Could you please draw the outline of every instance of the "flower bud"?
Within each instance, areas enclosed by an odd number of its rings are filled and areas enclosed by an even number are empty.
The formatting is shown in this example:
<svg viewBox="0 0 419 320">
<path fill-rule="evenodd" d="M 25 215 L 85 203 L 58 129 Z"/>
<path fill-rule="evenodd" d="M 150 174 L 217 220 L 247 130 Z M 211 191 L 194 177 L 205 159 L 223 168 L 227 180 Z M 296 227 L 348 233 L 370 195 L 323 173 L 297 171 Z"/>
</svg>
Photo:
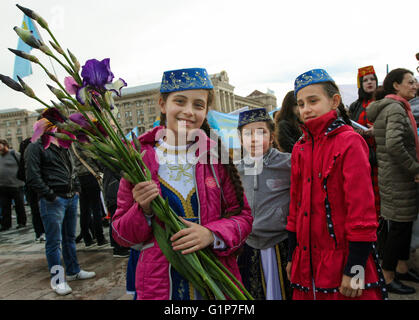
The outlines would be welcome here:
<svg viewBox="0 0 419 320">
<path fill-rule="evenodd" d="M 49 56 L 53 56 L 53 54 L 49 47 L 45 44 L 41 42 L 41 44 L 38 49 L 42 51 L 44 53 Z"/>
<path fill-rule="evenodd" d="M 64 55 L 64 52 L 62 48 L 58 45 L 51 41 L 49 41 L 50 44 L 59 54 Z"/>
<path fill-rule="evenodd" d="M 9 50 L 16 55 L 22 58 L 38 64 L 39 62 L 38 58 L 34 56 L 20 50 L 17 50 L 9 48 L 7 49 Z"/>
<path fill-rule="evenodd" d="M 62 99 L 66 98 L 66 96 L 63 91 L 62 91 L 47 84 L 48 87 L 52 92 L 58 99 Z"/>
<path fill-rule="evenodd" d="M 0 74 L 0 81 L 1 81 L 5 84 L 12 89 L 16 91 L 23 92 L 24 90 L 20 84 L 9 77 L 4 75 Z"/>
<path fill-rule="evenodd" d="M 80 70 L 80 64 L 79 62 L 72 52 L 68 49 L 67 50 L 68 52 L 71 60 L 73 63 L 76 70 L 74 70 L 78 73 Z"/>
<path fill-rule="evenodd" d="M 45 19 L 44 19 L 32 10 L 28 8 L 23 7 L 17 4 L 15 5 L 26 15 L 37 22 L 42 28 L 47 29 L 48 29 L 48 25 Z"/>
<path fill-rule="evenodd" d="M 24 94 L 32 98 L 36 98 L 36 96 L 33 90 L 22 80 L 20 76 L 17 76 L 18 79 L 23 89 Z"/>
<path fill-rule="evenodd" d="M 34 48 L 39 49 L 41 45 L 40 41 L 35 38 L 32 31 L 23 29 L 18 27 L 14 27 L 13 29 L 24 42 L 30 46 Z"/>
</svg>

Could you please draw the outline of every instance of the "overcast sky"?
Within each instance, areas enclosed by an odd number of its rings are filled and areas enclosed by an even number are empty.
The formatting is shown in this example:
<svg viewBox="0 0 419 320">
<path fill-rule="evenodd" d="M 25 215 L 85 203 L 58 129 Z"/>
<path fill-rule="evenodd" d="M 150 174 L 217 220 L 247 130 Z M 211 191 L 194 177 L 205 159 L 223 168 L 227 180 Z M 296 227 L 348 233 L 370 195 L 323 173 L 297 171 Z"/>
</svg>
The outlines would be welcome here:
<svg viewBox="0 0 419 320">
<path fill-rule="evenodd" d="M 114 75 L 125 79 L 130 87 L 160 81 L 164 70 L 191 67 L 205 67 L 210 74 L 226 70 L 236 94 L 246 96 L 256 89 L 265 92 L 269 89 L 274 90 L 279 105 L 286 92 L 293 89 L 293 82 L 298 75 L 312 68 L 325 68 L 338 84 L 356 84 L 357 68 L 373 64 L 380 82 L 385 78 L 387 63 L 390 69 L 401 67 L 411 69 L 417 77 L 415 53 L 419 52 L 418 31 L 419 1 L 411 0 L 373 1 L 363 0 L 335 1 L 223 0 L 202 1 L 198 0 L 100 0 L 0 0 L 0 7 L 0 73 L 13 76 L 14 55 L 6 48 L 16 48 L 18 39 L 12 27 L 22 25 L 23 13 L 15 7 L 16 3 L 32 9 L 46 19 L 62 47 L 70 49 L 78 58 L 82 65 L 90 58 L 102 59 L 109 57 Z M 13 108 L 25 108 L 31 110 L 41 107 L 39 103 L 23 95 L 15 92 L 0 83 L 0 109 Z M 33 65 L 33 75 L 23 78 L 45 102 L 54 98 L 44 83 L 52 83 L 37 65 Z M 50 69 L 52 64 L 36 49 L 31 52 L 41 58 Z M 55 62 L 55 69 L 60 79 L 66 76 Z M 49 40 L 47 33 L 39 27 L 43 40 Z"/>
</svg>

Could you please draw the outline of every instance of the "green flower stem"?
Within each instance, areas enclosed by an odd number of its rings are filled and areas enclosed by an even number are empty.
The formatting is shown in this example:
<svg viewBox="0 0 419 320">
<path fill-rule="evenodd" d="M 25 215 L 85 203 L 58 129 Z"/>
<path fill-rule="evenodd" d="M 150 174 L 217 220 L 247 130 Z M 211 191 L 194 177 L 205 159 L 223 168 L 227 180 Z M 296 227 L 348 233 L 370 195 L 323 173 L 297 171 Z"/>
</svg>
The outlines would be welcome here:
<svg viewBox="0 0 419 320">
<path fill-rule="evenodd" d="M 70 100 L 77 104 L 78 102 L 70 95 L 62 84 L 58 80 L 54 81 L 56 80 L 53 80 L 61 89 L 67 96 Z M 38 63 L 41 67 L 47 74 L 48 75 L 50 73 L 48 69 L 41 63 L 40 62 Z"/>
<path fill-rule="evenodd" d="M 76 73 L 75 75 L 72 70 L 53 54 L 46 54 L 51 57 L 55 60 L 65 69 L 67 73 L 74 77 L 75 77 Z"/>
<path fill-rule="evenodd" d="M 229 269 L 226 268 L 210 249 L 207 249 L 200 251 L 200 254 L 203 258 L 203 254 L 207 254 L 208 258 L 215 262 L 218 266 L 235 284 L 235 285 L 239 287 L 242 291 L 250 300 L 254 300 L 253 298 L 247 290 L 237 278 L 231 273 Z"/>
<path fill-rule="evenodd" d="M 129 142 L 126 147 L 125 147 L 110 125 L 110 124 L 106 118 L 101 115 L 98 111 L 94 109 L 94 113 L 99 122 L 103 125 L 109 136 L 114 143 L 116 148 L 119 150 L 119 154 L 124 157 L 127 162 L 128 163 L 132 165 L 135 170 L 136 173 L 141 170 L 135 160 L 135 158 L 133 162 L 133 160 L 129 153 L 127 149 L 129 144 Z M 138 169 L 137 167 L 136 169 L 134 164 L 133 163 L 137 164 Z"/>
<path fill-rule="evenodd" d="M 219 280 L 226 284 L 234 293 L 234 296 L 230 297 L 232 298 L 243 299 L 241 300 L 246 299 L 245 295 L 241 292 L 233 282 L 219 267 L 215 262 L 206 255 L 203 251 L 199 251 L 199 253 L 198 253 L 203 260 L 209 268 L 210 266 L 214 273 L 216 269 L 219 275 L 220 279 Z"/>
<path fill-rule="evenodd" d="M 63 54 L 62 54 L 70 66 L 73 71 L 74 71 L 75 79 L 81 86 L 82 82 L 82 81 L 74 65 L 71 60 L 67 57 L 66 53 L 63 50 Z M 56 39 L 53 34 L 48 27 L 46 29 L 49 34 L 56 45 L 60 47 L 61 49 L 61 46 Z"/>
<path fill-rule="evenodd" d="M 35 96 L 36 97 L 31 97 L 36 100 L 48 108 L 51 108 L 51 106 L 50 106 L 37 97 Z"/>
<path fill-rule="evenodd" d="M 133 148 L 130 142 L 126 138 L 118 122 L 114 117 L 112 113 L 109 108 L 104 108 L 107 110 L 118 129 L 125 142 L 125 146 L 122 142 L 118 137 L 115 132 L 112 128 L 107 120 L 100 123 L 106 124 L 108 133 L 112 133 L 109 135 L 112 136 L 114 141 L 116 145 L 119 145 L 121 151 L 123 151 L 123 154 L 127 161 L 132 165 L 134 169 L 137 173 L 141 174 L 142 181 L 146 181 L 142 170 L 139 165 L 135 159 L 135 156 Z M 103 119 L 102 115 L 99 115 L 99 112 L 95 111 L 99 117 Z M 101 104 L 106 103 L 104 100 L 100 100 Z"/>
</svg>

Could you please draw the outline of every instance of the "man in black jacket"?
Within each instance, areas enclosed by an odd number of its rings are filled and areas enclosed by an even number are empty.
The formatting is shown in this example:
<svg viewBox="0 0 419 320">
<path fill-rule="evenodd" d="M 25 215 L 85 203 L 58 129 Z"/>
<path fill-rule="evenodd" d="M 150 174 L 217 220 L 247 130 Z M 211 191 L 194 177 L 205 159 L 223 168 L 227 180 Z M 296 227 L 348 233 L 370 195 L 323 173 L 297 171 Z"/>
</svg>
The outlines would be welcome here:
<svg viewBox="0 0 419 320">
<path fill-rule="evenodd" d="M 19 166 L 20 154 L 14 150 L 9 150 L 8 140 L 0 139 L 0 204 L 2 208 L 2 215 L 0 232 L 8 230 L 12 224 L 12 200 L 14 200 L 18 226 L 17 229 L 25 227 L 27 219 L 24 204 L 23 188 L 24 182 L 17 178 L 17 174 Z"/>
<path fill-rule="evenodd" d="M 70 151 L 59 146 L 57 142 L 53 141 L 48 149 L 44 149 L 40 139 L 36 142 L 29 144 L 25 152 L 26 172 L 27 185 L 36 191 L 40 200 L 40 208 L 42 221 L 44 225 L 46 237 L 46 255 L 51 276 L 51 286 L 58 295 L 70 294 L 73 290 L 68 286 L 67 281 L 94 278 L 96 273 L 81 270 L 77 259 L 75 238 L 77 221 L 77 206 L 79 198 L 80 186 L 75 169 L 73 156 Z M 65 266 L 65 278 L 61 260 L 62 253 Z"/>
</svg>

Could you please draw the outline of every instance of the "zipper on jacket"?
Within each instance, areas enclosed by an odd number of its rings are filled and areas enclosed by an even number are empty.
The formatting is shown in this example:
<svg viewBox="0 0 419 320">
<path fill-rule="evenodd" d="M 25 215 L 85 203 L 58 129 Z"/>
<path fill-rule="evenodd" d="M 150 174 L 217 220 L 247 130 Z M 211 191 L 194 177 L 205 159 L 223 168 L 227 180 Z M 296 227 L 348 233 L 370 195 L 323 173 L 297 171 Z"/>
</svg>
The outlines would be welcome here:
<svg viewBox="0 0 419 320">
<path fill-rule="evenodd" d="M 310 229 L 309 240 L 310 260 L 310 269 L 312 280 L 312 285 L 314 300 L 316 300 L 315 290 L 315 286 L 313 269 L 312 256 L 311 237 L 311 218 L 310 221 Z M 312 159 L 314 162 L 314 138 L 310 131 L 307 128 L 307 131 L 312 141 Z M 312 187 L 309 188 L 311 188 L 310 193 L 310 205 L 311 203 L 311 196 Z M 310 174 L 312 174 L 313 170 L 313 165 L 312 163 L 311 172 Z"/>
<path fill-rule="evenodd" d="M 198 188 L 196 178 L 196 163 L 193 167 L 194 175 L 194 183 L 197 196 L 198 208 L 198 214 L 199 224 L 201 224 L 201 219 L 200 212 L 201 214 L 200 205 L 199 195 Z"/>
</svg>

